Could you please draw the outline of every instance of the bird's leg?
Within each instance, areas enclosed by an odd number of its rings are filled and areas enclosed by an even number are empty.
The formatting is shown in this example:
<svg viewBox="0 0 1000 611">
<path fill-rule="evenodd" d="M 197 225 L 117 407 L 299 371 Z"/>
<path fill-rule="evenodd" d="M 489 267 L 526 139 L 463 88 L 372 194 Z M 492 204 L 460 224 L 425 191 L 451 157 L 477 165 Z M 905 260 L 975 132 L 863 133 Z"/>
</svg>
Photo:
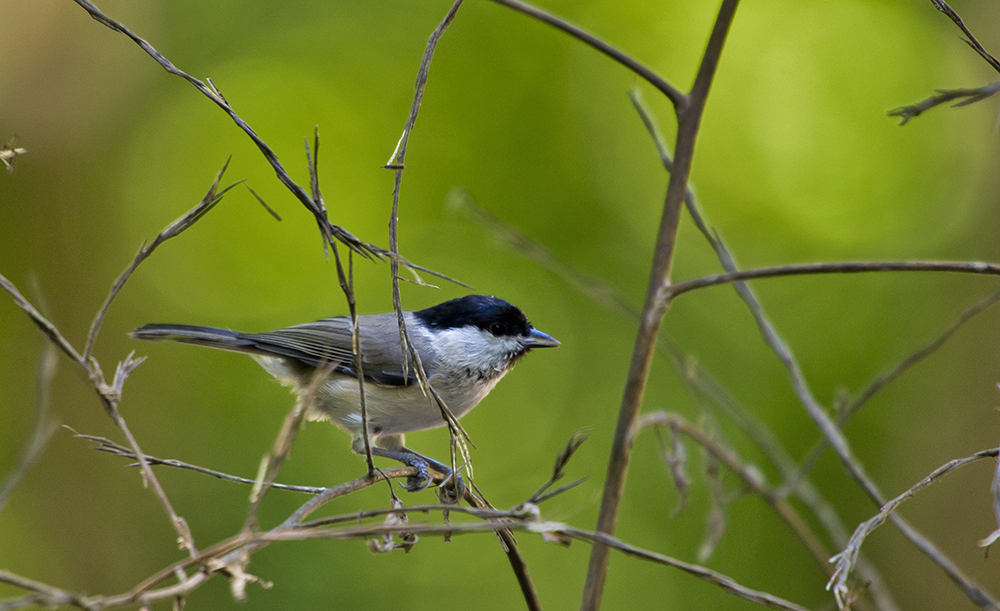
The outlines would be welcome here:
<svg viewBox="0 0 1000 611">
<path fill-rule="evenodd" d="M 402 487 L 411 492 L 416 492 L 426 489 L 432 481 L 428 468 L 428 464 L 439 465 L 436 461 L 432 461 L 418 454 L 405 450 L 390 450 L 373 446 L 372 445 L 371 450 L 372 455 L 384 457 L 400 462 L 408 466 L 416 468 L 418 472 L 417 475 L 409 476 L 406 483 Z"/>
<path fill-rule="evenodd" d="M 401 451 L 409 453 L 419 458 L 436 471 L 445 476 L 444 480 L 440 486 L 443 489 L 450 489 L 454 494 L 449 494 L 449 499 L 457 501 L 464 496 L 465 488 L 464 482 L 460 474 L 453 472 L 452 468 L 442 463 L 402 446 Z"/>
</svg>

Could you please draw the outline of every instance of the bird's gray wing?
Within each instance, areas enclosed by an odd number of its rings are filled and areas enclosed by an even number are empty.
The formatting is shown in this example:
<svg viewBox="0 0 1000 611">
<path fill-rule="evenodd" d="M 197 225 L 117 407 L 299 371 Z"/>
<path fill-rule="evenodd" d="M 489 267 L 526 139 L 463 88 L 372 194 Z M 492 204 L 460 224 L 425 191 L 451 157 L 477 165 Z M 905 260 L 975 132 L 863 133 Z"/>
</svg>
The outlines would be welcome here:
<svg viewBox="0 0 1000 611">
<path fill-rule="evenodd" d="M 335 371 L 357 378 L 352 352 L 352 325 L 349 317 L 336 317 L 269 332 L 253 334 L 238 334 L 241 340 L 250 342 L 260 352 L 288 357 L 313 368 L 333 367 Z M 365 380 L 384 385 L 398 386 L 417 383 L 412 370 L 405 376 L 402 368 L 398 329 L 395 316 L 391 314 L 361 316 L 359 322 L 361 338 L 362 367 Z"/>
</svg>

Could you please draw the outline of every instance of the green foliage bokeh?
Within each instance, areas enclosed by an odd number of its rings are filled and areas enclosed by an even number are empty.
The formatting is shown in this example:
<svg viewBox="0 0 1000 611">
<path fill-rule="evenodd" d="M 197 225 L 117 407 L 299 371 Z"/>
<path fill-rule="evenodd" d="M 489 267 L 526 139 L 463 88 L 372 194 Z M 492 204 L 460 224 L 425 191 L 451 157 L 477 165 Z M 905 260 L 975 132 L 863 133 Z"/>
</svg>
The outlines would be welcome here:
<svg viewBox="0 0 1000 611">
<path fill-rule="evenodd" d="M 77 347 L 113 281 L 141 244 L 198 202 L 229 157 L 225 182 L 243 180 L 285 219 L 277 224 L 241 186 L 185 235 L 163 246 L 135 274 L 110 311 L 95 353 L 108 374 L 131 349 L 150 357 L 127 383 L 121 409 L 146 452 L 252 477 L 292 399 L 249 359 L 176 345 L 138 345 L 125 334 L 145 322 L 180 322 L 261 331 L 346 312 L 333 265 L 325 259 L 315 223 L 280 183 L 249 139 L 213 104 L 68 1 L 18 0 L 6 3 L 0 26 L 0 141 L 16 133 L 28 153 L 0 178 L 0 271 L 37 303 Z M 542 507 L 545 516 L 592 529 L 634 334 L 632 326 L 449 205 L 455 188 L 550 249 L 557 258 L 605 282 L 638 308 L 642 304 L 667 177 L 626 93 L 638 85 L 671 140 L 674 126 L 669 104 L 632 74 L 561 33 L 484 0 L 468 0 L 439 45 L 407 158 L 399 216 L 401 252 L 409 259 L 515 303 L 564 346 L 529 356 L 463 423 L 473 438 L 477 483 L 499 508 L 523 502 L 548 476 L 553 458 L 576 428 L 593 427 L 568 473 L 590 482 Z M 994 77 L 929 3 L 846 0 L 807 4 L 785 0 L 741 6 L 708 103 L 691 178 L 702 205 L 743 266 L 851 259 L 997 259 L 997 160 L 992 101 L 957 110 L 936 109 L 900 128 L 885 112 L 944 88 L 975 87 Z M 387 246 L 393 174 L 384 169 L 403 129 L 424 44 L 451 2 L 171 2 L 107 0 L 99 5 L 195 77 L 211 79 L 302 185 L 308 183 L 303 142 L 320 130 L 320 181 L 333 221 L 369 242 Z M 0 516 L 0 567 L 70 590 L 112 594 L 126 590 L 179 557 L 162 509 L 134 471 L 59 430 Z M 798 356 L 818 398 L 829 406 L 842 390 L 853 392 L 938 333 L 996 282 L 978 277 L 883 275 L 775 279 L 756 284 L 761 301 Z M 362 542 L 315 541 L 274 546 L 254 556 L 250 571 L 275 584 L 271 590 L 250 587 L 247 608 L 451 608 L 512 609 L 523 604 L 505 558 L 491 535 L 423 539 L 410 554 L 371 555 Z M 873 400 L 846 429 L 861 459 L 888 496 L 898 494 L 944 462 L 996 444 L 997 314 L 987 312 L 937 353 Z M 684 295 L 666 316 L 665 331 L 802 458 L 819 436 L 791 391 L 786 374 L 729 288 Z M 717 8 L 715 3 L 549 2 L 545 7 L 634 55 L 683 90 L 690 86 Z M 727 506 L 727 531 L 709 565 L 745 584 L 815 608 L 827 603 L 824 574 L 762 501 L 748 496 Z M 688 507 L 674 518 L 678 497 L 660 460 L 654 433 L 638 440 L 617 534 L 635 544 L 692 561 L 704 536 L 709 489 L 698 476 Z M 994 528 L 985 463 L 938 485 L 906 506 L 903 513 L 984 585 L 998 591 L 997 564 L 974 544 Z M 14 468 L 30 430 L 42 336 L 6 296 L 0 294 L 0 478 Z M 605 608 L 751 608 L 751 604 L 663 567 L 613 556 Z M 972 608 L 941 572 L 887 526 L 865 547 L 905 609 Z M 190 473 L 160 469 L 158 475 L 201 546 L 237 532 L 245 514 L 246 488 Z M 314 424 L 302 432 L 279 480 L 318 486 L 346 481 L 364 472 L 342 432 Z M 577 607 L 590 548 L 580 542 L 565 550 L 524 533 L 519 540 L 546 609 Z M 51 409 L 60 421 L 80 432 L 120 439 L 83 378 L 63 360 L 54 384 Z M 876 512 L 828 452 L 813 478 L 851 527 Z M 666 362 L 655 362 L 644 409 L 675 409 L 698 421 L 699 405 Z M 356 260 L 355 277 L 362 314 L 391 309 L 388 265 Z M 677 279 L 719 271 L 710 249 L 685 218 L 675 268 Z M 991 28 L 1000 15 L 988 2 L 957 7 L 988 48 L 1000 48 Z M 403 285 L 404 305 L 415 310 L 467 292 L 436 279 L 442 290 Z M 222 578 L 193 594 L 187 609 L 224 609 L 234 604 Z M 304 498 L 274 491 L 261 511 L 265 527 L 285 518 Z M 385 488 L 376 487 L 334 503 L 329 512 L 385 506 Z M 438 430 L 409 436 L 415 450 L 446 456 L 447 434 Z M 753 463 L 764 459 L 725 422 L 719 430 Z M 704 461 L 691 445 L 694 473 Z M 0 598 L 20 594 L 0 585 Z"/>
</svg>

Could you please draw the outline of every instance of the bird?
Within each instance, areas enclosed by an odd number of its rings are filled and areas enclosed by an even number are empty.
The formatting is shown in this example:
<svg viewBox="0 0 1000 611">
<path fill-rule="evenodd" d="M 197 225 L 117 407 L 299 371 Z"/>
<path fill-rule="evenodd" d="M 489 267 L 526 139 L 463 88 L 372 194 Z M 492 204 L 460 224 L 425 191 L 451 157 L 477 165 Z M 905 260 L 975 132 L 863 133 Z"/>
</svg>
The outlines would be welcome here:
<svg viewBox="0 0 1000 611">
<path fill-rule="evenodd" d="M 520 309 L 497 296 L 467 295 L 421 310 L 402 313 L 410 341 L 424 367 L 428 382 L 458 419 L 479 404 L 520 358 L 534 348 L 559 347 L 559 340 L 533 327 Z M 363 455 L 365 451 L 359 382 L 352 349 L 352 319 L 345 315 L 267 332 L 246 333 L 217 328 L 178 324 L 148 324 L 131 332 L 131 338 L 152 341 L 171 341 L 249 354 L 262 368 L 294 391 L 302 401 L 317 371 L 329 372 L 310 403 L 306 416 L 310 420 L 328 420 L 352 436 L 352 451 Z M 452 469 L 405 446 L 405 434 L 446 425 L 436 399 L 423 391 L 412 365 L 404 365 L 397 314 L 390 313 L 357 316 L 362 371 L 371 453 L 417 468 L 417 474 L 408 478 L 404 487 L 411 491 L 422 490 L 431 483 L 429 468 L 439 471 L 448 481 Z"/>
</svg>

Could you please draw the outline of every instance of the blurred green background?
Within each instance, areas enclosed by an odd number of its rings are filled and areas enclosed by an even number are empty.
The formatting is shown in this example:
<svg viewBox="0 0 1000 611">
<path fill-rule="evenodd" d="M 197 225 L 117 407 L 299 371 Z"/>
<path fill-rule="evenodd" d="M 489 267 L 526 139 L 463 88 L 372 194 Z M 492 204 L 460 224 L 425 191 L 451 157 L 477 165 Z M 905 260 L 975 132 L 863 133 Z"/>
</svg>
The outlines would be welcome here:
<svg viewBox="0 0 1000 611">
<path fill-rule="evenodd" d="M 249 139 L 213 104 L 69 1 L 7 0 L 0 23 L 0 141 L 16 133 L 27 153 L 0 181 L 0 271 L 34 301 L 44 298 L 51 319 L 78 348 L 111 284 L 141 244 L 199 201 L 227 158 L 232 157 L 226 181 L 244 180 L 285 218 L 277 224 L 242 186 L 184 236 L 163 246 L 140 268 L 111 308 L 95 353 L 108 375 L 130 350 L 150 357 L 126 384 L 121 410 L 146 452 L 252 477 L 292 400 L 248 358 L 176 345 L 139 345 L 125 334 L 145 322 L 179 322 L 265 331 L 347 311 L 332 263 L 325 261 L 314 222 L 277 180 Z M 568 472 L 589 482 L 543 506 L 543 515 L 593 529 L 634 333 L 632 326 L 449 206 L 449 192 L 464 187 L 478 203 L 641 307 L 667 178 L 626 93 L 637 84 L 672 139 L 670 105 L 631 74 L 565 35 L 484 0 L 468 0 L 440 43 L 407 159 L 400 211 L 400 245 L 405 257 L 515 303 L 564 346 L 528 357 L 463 423 L 473 438 L 477 484 L 499 508 L 523 502 L 548 476 L 553 458 L 576 428 L 593 427 Z M 996 77 L 929 2 L 777 0 L 740 7 L 707 108 L 691 178 L 705 210 L 744 266 L 853 259 L 957 259 L 998 260 L 996 102 L 932 111 L 901 128 L 885 112 L 943 88 L 976 87 Z M 365 240 L 386 246 L 393 175 L 385 169 L 408 114 L 420 53 L 451 2 L 233 2 L 104 0 L 100 5 L 193 76 L 210 77 L 298 180 L 307 183 L 302 139 L 321 129 L 320 176 L 331 218 Z M 160 506 L 135 471 L 60 429 L 0 515 L 0 568 L 75 591 L 119 594 L 181 556 Z M 856 391 L 945 328 L 962 310 L 997 287 L 994 279 L 964 275 L 881 275 L 781 279 L 756 283 L 762 302 L 795 351 L 820 401 Z M 487 534 L 422 540 L 410 554 L 371 555 L 361 541 L 276 544 L 254 556 L 249 571 L 275 583 L 271 590 L 250 586 L 248 609 L 367 608 L 522 608 L 520 593 L 495 538 Z M 997 444 L 998 312 L 988 312 L 866 406 L 846 429 L 858 455 L 888 496 L 897 495 L 944 462 Z M 685 295 L 669 311 L 664 329 L 751 412 L 769 424 L 796 458 L 809 453 L 819 435 L 790 390 L 786 375 L 729 287 Z M 691 83 L 718 3 L 561 0 L 543 5 L 639 58 L 683 90 Z M 727 531 L 709 565 L 743 583 L 814 608 L 830 607 L 825 574 L 763 502 L 747 496 L 727 505 Z M 678 500 L 651 432 L 637 441 L 617 534 L 629 542 L 692 561 L 703 538 L 710 496 L 700 451 L 689 445 L 695 482 L 689 507 L 672 518 Z M 975 544 L 996 527 L 989 490 L 993 464 L 986 460 L 934 485 L 901 511 L 981 584 L 1000 594 L 999 561 Z M 0 478 L 14 468 L 30 433 L 42 336 L 10 299 L 0 295 Z M 604 608 L 757 608 L 676 571 L 613 555 Z M 903 609 L 973 609 L 942 572 L 888 526 L 865 546 Z M 160 467 L 161 481 L 202 548 L 237 531 L 245 517 L 246 487 Z M 364 470 L 341 431 L 319 424 L 304 428 L 279 481 L 324 486 L 360 476 Z M 545 609 L 577 608 L 590 549 L 581 543 L 564 550 L 526 534 L 518 536 Z M 75 431 L 121 439 L 79 372 L 61 358 L 50 410 Z M 851 529 L 876 511 L 828 451 L 813 478 Z M 644 410 L 673 409 L 702 422 L 702 408 L 666 362 L 654 363 Z M 355 273 L 361 313 L 391 309 L 388 265 L 358 261 Z M 718 271 L 711 251 L 685 218 L 674 271 L 679 280 Z M 953 4 L 987 48 L 1000 51 L 1000 11 L 992 1 Z M 227 609 L 235 604 L 222 578 L 192 594 L 187 609 Z M 404 306 L 415 310 L 467 292 L 444 282 L 440 291 L 404 285 Z M 387 505 L 386 489 L 380 485 L 330 504 L 327 514 Z M 264 526 L 274 525 L 306 499 L 274 491 L 261 509 Z M 728 422 L 708 423 L 773 479 L 777 473 Z M 411 447 L 434 456 L 447 456 L 447 435 L 438 430 L 409 436 Z M 22 593 L 0 584 L 0 599 Z M 431 502 L 429 491 L 404 502 Z"/>
</svg>

